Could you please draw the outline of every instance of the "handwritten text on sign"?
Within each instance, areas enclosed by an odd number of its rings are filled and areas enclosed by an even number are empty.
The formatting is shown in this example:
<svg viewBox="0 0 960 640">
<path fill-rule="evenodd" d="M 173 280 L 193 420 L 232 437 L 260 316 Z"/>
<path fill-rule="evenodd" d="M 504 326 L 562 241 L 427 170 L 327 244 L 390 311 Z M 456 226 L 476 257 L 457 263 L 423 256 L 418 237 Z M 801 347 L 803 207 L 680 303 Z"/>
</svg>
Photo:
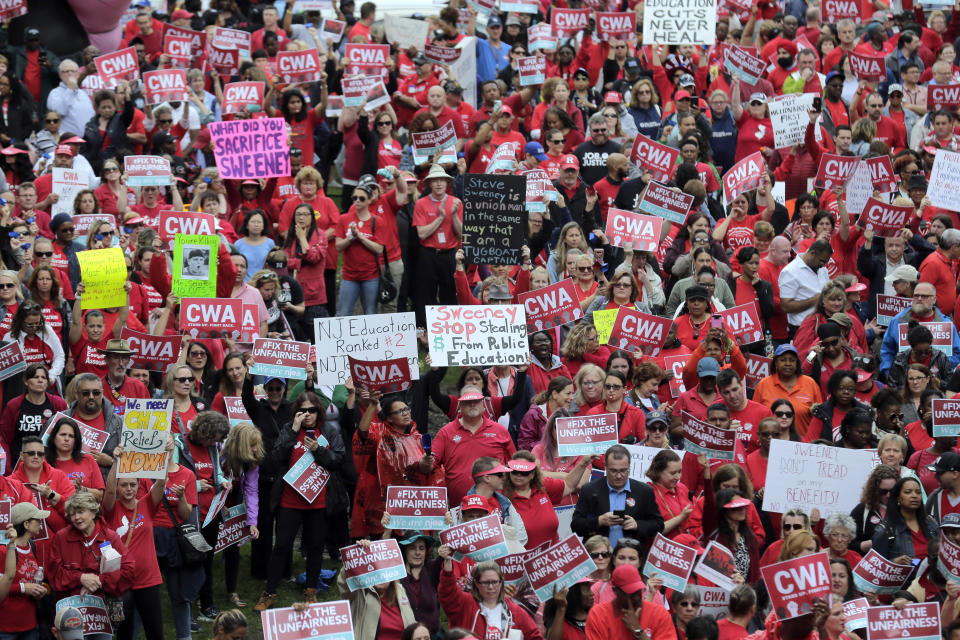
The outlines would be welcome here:
<svg viewBox="0 0 960 640">
<path fill-rule="evenodd" d="M 110 248 L 89 250 L 78 252 L 77 256 L 80 266 L 84 289 L 81 299 L 81 309 L 113 308 L 126 305 L 127 295 L 124 289 L 127 274 L 123 251 L 119 246 Z"/>
<path fill-rule="evenodd" d="M 462 244 L 466 262 L 470 264 L 504 264 L 515 265 L 520 263 L 520 256 L 526 235 L 527 214 L 525 209 L 526 189 L 526 178 L 522 176 L 476 174 L 467 174 L 465 178 L 463 206 Z"/>
<path fill-rule="evenodd" d="M 648 0 L 644 5 L 643 18 L 643 43 L 655 45 L 708 45 L 714 43 L 717 8 L 717 0 L 690 0 L 680 3 L 663 0 Z"/>
<path fill-rule="evenodd" d="M 960 153 L 951 152 L 943 149 L 937 149 L 932 172 L 930 177 L 927 195 L 934 206 L 954 211 L 960 211 Z M 954 85 L 959 95 L 960 93 L 960 85 Z"/>
<path fill-rule="evenodd" d="M 611 445 L 618 444 L 618 431 L 617 416 L 614 412 L 596 415 L 574 416 L 557 418 L 556 423 L 558 452 L 560 456 L 603 455 Z"/>
<path fill-rule="evenodd" d="M 479 366 L 508 365 L 521 366 L 529 360 L 525 313 L 522 305 L 441 305 L 426 307 L 426 315 L 429 350 L 434 366 Z"/>
<path fill-rule="evenodd" d="M 396 539 L 372 540 L 366 548 L 358 544 L 345 547 L 340 549 L 346 581 L 351 592 L 359 589 L 402 579 L 407 576 L 403 557 Z"/>
<path fill-rule="evenodd" d="M 332 318 L 317 318 L 314 323 L 317 358 L 317 384 L 341 385 L 350 375 L 348 356 L 366 360 L 388 360 L 400 357 L 407 357 L 411 379 L 419 379 L 415 316 L 413 312 L 362 316 L 351 316 Z"/>
<path fill-rule="evenodd" d="M 808 511 L 817 508 L 823 516 L 838 512 L 849 513 L 859 502 L 859 495 L 844 488 L 854 486 L 863 486 L 874 466 L 874 454 L 870 451 L 844 449 L 830 446 L 775 440 L 771 441 L 762 509 L 780 514 L 791 508 L 798 507 Z"/>
<path fill-rule="evenodd" d="M 260 118 L 225 122 L 211 122 L 209 127 L 217 165 L 222 177 L 230 179 L 252 179 L 285 176 L 290 176 L 290 164 L 286 125 L 284 118 Z"/>
<path fill-rule="evenodd" d="M 446 526 L 445 517 L 448 508 L 446 487 L 439 487 L 390 486 L 387 490 L 385 511 L 390 515 L 390 528 L 396 530 L 440 530 Z"/>
<path fill-rule="evenodd" d="M 125 403 L 124 418 L 120 444 L 125 449 L 118 460 L 118 478 L 130 477 L 144 479 L 160 479 L 166 476 L 168 454 L 164 449 L 170 434 L 173 406 L 173 399 L 128 399 Z"/>
</svg>

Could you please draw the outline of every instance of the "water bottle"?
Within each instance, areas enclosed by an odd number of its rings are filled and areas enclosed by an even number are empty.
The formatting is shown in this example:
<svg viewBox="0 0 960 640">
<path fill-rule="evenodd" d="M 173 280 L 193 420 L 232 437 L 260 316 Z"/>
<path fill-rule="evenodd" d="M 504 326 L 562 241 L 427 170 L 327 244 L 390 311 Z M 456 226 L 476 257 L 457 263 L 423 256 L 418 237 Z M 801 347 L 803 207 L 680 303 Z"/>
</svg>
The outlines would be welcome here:
<svg viewBox="0 0 960 640">
<path fill-rule="evenodd" d="M 774 356 L 775 350 L 773 343 L 771 331 L 768 328 L 765 332 L 765 344 L 764 349 L 766 357 L 771 358 Z"/>
</svg>

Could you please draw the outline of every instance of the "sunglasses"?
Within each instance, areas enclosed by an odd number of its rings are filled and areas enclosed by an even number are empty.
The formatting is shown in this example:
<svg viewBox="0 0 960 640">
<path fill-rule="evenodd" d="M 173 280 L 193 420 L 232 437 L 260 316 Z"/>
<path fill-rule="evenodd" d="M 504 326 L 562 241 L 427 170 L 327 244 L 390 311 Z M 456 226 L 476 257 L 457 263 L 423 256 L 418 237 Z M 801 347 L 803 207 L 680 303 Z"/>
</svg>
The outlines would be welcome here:
<svg viewBox="0 0 960 640">
<path fill-rule="evenodd" d="M 31 457 L 41 457 L 45 454 L 44 453 L 43 451 L 22 451 L 22 455 L 24 456 Z"/>
<path fill-rule="evenodd" d="M 647 431 L 658 432 L 666 432 L 667 430 L 666 425 L 660 424 L 655 425 L 657 426 L 651 425 L 647 427 Z"/>
<path fill-rule="evenodd" d="M 159 119 L 156 121 L 160 124 L 172 124 L 173 120 L 171 119 Z"/>
<path fill-rule="evenodd" d="M 352 200 L 352 201 L 357 202 L 366 202 L 368 199 L 364 197 L 354 196 L 353 195 Z"/>
<path fill-rule="evenodd" d="M 804 525 L 800 523 L 796 523 L 792 524 L 783 523 L 783 531 L 798 530 L 804 530 Z"/>
<path fill-rule="evenodd" d="M 530 476 L 533 472 L 534 471 L 527 471 L 511 470 L 510 474 L 519 476 L 524 477 Z"/>
<path fill-rule="evenodd" d="M 60 119 L 45 119 L 45 123 L 50 124 L 55 124 L 60 122 Z"/>
<path fill-rule="evenodd" d="M 314 407 L 305 407 L 298 410 L 298 413 L 314 414 L 318 414 L 319 412 L 318 408 Z"/>
<path fill-rule="evenodd" d="M 781 411 L 777 411 L 773 413 L 777 417 L 786 418 L 793 417 L 795 413 L 791 412 Z"/>
<path fill-rule="evenodd" d="M 392 126 L 393 123 L 390 121 L 382 121 L 377 123 L 378 128 L 379 127 L 388 126 Z"/>
<path fill-rule="evenodd" d="M 554 140 L 549 140 L 548 143 L 551 144 L 564 144 L 564 140 L 562 139 L 556 139 Z"/>
<path fill-rule="evenodd" d="M 602 551 L 600 552 L 591 552 L 589 556 L 593 559 L 604 558 L 609 558 L 613 554 L 609 551 Z"/>
<path fill-rule="evenodd" d="M 892 491 L 892 489 L 881 489 L 883 488 L 879 489 L 878 490 L 879 495 L 890 495 Z"/>
<path fill-rule="evenodd" d="M 193 382 L 194 378 L 191 376 L 186 376 L 184 377 L 178 377 L 174 378 L 174 380 L 180 383 L 189 383 Z"/>
<path fill-rule="evenodd" d="M 61 226 L 58 230 L 58 232 L 68 233 L 72 234 L 75 230 L 74 227 L 65 227 Z"/>
<path fill-rule="evenodd" d="M 86 397 L 98 397 L 102 395 L 102 391 L 96 389 L 88 390 L 83 390 L 79 392 L 81 396 Z"/>
<path fill-rule="evenodd" d="M 116 167 L 106 167 L 104 170 L 105 173 L 118 172 L 120 168 Z"/>
<path fill-rule="evenodd" d="M 17 286 L 13 283 L 0 283 L 0 289 L 9 289 L 14 288 Z"/>
<path fill-rule="evenodd" d="M 189 357 L 205 357 L 207 356 L 206 352 L 202 351 L 193 351 L 189 353 Z"/>
</svg>

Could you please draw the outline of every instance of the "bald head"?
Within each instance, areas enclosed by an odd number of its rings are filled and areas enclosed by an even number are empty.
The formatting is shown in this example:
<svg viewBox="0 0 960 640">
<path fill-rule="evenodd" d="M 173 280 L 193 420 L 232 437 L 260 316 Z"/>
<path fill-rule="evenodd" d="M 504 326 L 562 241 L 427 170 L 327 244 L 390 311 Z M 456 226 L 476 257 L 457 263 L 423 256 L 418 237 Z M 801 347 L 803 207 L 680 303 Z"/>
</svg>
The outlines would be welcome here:
<svg viewBox="0 0 960 640">
<path fill-rule="evenodd" d="M 791 245 L 789 240 L 782 236 L 775 236 L 770 244 L 768 258 L 773 264 L 780 266 L 786 265 L 790 261 Z"/>
<path fill-rule="evenodd" d="M 618 179 L 624 179 L 629 173 L 629 161 L 627 157 L 620 153 L 613 153 L 608 156 L 606 163 L 609 175 Z"/>
</svg>

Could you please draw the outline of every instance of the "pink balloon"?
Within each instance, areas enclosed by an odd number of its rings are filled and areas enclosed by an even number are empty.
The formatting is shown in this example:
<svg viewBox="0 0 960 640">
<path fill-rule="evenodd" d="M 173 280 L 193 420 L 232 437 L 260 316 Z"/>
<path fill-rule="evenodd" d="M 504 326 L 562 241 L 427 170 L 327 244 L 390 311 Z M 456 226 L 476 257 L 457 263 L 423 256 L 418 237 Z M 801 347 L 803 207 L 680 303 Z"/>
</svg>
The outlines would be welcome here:
<svg viewBox="0 0 960 640">
<path fill-rule="evenodd" d="M 101 0 L 97 2 L 91 2 L 87 0 L 68 0 L 79 20 L 86 30 L 91 44 L 99 48 L 102 53 L 109 53 L 118 49 L 121 40 L 123 25 L 119 22 L 130 3 L 126 0 Z"/>
</svg>

